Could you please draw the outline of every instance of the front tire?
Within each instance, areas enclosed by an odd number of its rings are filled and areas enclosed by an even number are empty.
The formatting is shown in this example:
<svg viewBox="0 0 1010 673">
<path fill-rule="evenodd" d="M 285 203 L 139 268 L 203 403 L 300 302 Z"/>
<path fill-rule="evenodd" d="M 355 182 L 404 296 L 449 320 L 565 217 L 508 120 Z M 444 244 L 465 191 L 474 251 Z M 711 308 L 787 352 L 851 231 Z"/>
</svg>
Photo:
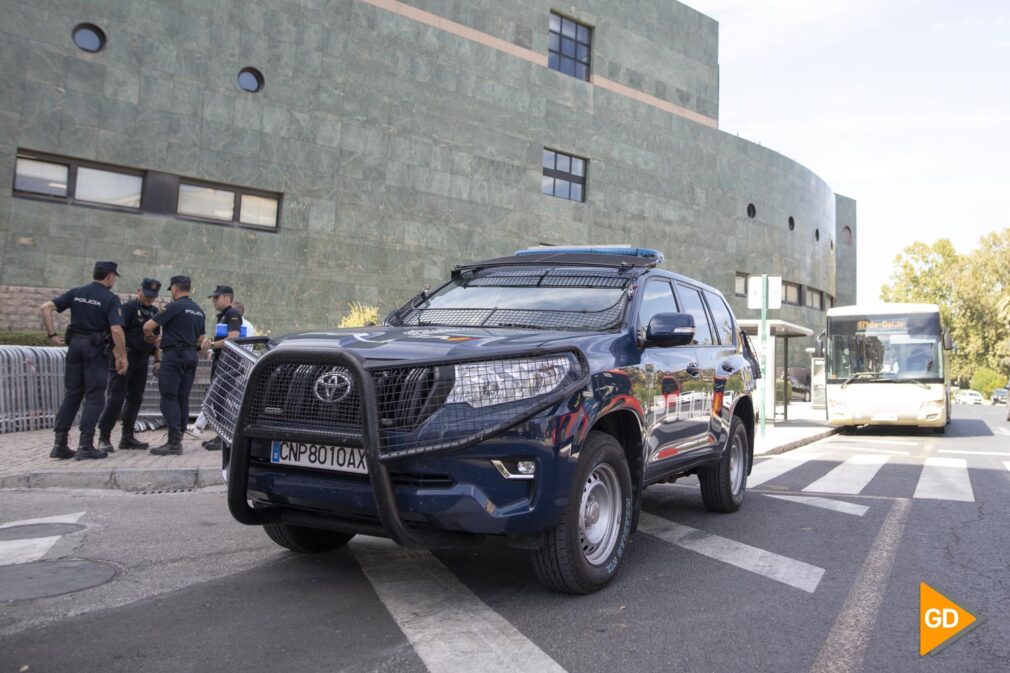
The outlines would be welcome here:
<svg viewBox="0 0 1010 673">
<path fill-rule="evenodd" d="M 738 417 L 734 416 L 731 423 L 727 445 L 720 460 L 715 466 L 701 470 L 698 474 L 703 502 L 707 509 L 714 512 L 729 513 L 738 510 L 742 504 L 746 488 L 747 466 L 750 459 L 750 448 L 746 430 Z"/>
<path fill-rule="evenodd" d="M 587 594 L 599 590 L 612 580 L 620 567 L 630 533 L 633 516 L 633 495 L 630 471 L 623 449 L 613 436 L 595 431 L 590 433 L 581 453 L 570 492 L 569 501 L 560 523 L 545 533 L 544 545 L 533 554 L 533 567 L 540 581 L 547 587 L 564 593 Z"/>
<path fill-rule="evenodd" d="M 265 524 L 263 527 L 268 536 L 277 544 L 297 553 L 318 553 L 332 550 L 345 546 L 355 535 L 336 531 L 311 528 L 287 524 Z"/>
</svg>

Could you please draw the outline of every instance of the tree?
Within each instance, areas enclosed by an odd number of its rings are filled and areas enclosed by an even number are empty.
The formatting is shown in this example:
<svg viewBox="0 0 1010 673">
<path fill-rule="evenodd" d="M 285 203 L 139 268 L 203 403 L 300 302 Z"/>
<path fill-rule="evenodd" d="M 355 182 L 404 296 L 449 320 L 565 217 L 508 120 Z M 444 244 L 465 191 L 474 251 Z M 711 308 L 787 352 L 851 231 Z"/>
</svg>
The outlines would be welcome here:
<svg viewBox="0 0 1010 673">
<path fill-rule="evenodd" d="M 952 377 L 965 382 L 979 369 L 986 368 L 1007 375 L 1010 371 L 1010 228 L 983 236 L 977 249 L 967 254 L 959 254 L 947 238 L 929 245 L 916 241 L 895 258 L 891 280 L 881 289 L 881 299 L 890 302 L 926 302 L 940 305 L 942 323 L 949 328 L 958 352 L 949 360 Z"/>
<path fill-rule="evenodd" d="M 1006 377 L 991 369 L 985 368 L 980 368 L 976 370 L 971 379 L 970 388 L 977 391 L 982 394 L 985 398 L 989 398 L 995 389 L 1003 387 L 1007 381 Z"/>
</svg>

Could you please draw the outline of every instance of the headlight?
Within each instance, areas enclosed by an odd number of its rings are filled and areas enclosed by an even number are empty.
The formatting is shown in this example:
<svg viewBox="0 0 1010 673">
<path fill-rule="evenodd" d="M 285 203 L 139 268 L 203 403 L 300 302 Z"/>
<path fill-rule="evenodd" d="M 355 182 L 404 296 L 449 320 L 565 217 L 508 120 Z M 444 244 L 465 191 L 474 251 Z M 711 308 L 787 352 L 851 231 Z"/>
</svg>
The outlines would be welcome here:
<svg viewBox="0 0 1010 673">
<path fill-rule="evenodd" d="M 493 406 L 521 400 L 546 396 L 560 388 L 573 370 L 573 356 L 567 355 L 551 356 L 456 364 L 454 385 L 446 401 L 447 404 L 462 403 L 477 408 Z"/>
</svg>

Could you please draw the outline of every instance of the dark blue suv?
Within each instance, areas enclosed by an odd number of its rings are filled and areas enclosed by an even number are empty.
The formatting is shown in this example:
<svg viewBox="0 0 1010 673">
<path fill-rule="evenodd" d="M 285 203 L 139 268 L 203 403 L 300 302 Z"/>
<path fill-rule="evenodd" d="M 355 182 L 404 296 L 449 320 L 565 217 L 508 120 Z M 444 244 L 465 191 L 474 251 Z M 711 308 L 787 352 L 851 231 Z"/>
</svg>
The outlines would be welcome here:
<svg viewBox="0 0 1010 673">
<path fill-rule="evenodd" d="M 294 334 L 265 343 L 245 339 L 225 351 L 204 408 L 231 449 L 225 451 L 231 513 L 242 523 L 262 526 L 277 544 L 304 553 L 341 547 L 357 533 L 389 537 L 402 545 L 435 548 L 472 544 L 490 535 L 503 536 L 514 546 L 531 550 L 537 575 L 548 587 L 583 594 L 604 586 L 616 574 L 639 515 L 645 487 L 696 473 L 705 505 L 714 512 L 732 512 L 741 506 L 752 461 L 756 361 L 724 298 L 716 289 L 656 267 L 663 259 L 659 252 L 629 247 L 523 249 L 514 256 L 456 266 L 449 281 L 432 292 L 424 292 L 388 316 L 382 326 Z"/>
</svg>

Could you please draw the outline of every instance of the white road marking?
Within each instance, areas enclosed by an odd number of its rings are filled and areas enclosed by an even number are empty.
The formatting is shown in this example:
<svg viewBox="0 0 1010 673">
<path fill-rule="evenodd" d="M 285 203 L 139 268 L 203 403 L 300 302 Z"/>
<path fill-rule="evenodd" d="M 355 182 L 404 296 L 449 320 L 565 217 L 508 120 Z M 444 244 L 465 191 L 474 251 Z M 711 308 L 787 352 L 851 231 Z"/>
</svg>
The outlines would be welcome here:
<svg viewBox="0 0 1010 673">
<path fill-rule="evenodd" d="M 61 536 L 44 537 L 27 539 L 0 541 L 0 566 L 28 563 L 42 558 L 59 540 Z M 50 523 L 76 523 L 85 513 L 84 511 L 70 514 L 11 522 L 0 524 L 0 529 L 28 525 Z"/>
<path fill-rule="evenodd" d="M 939 453 L 963 455 L 1002 456 L 1010 456 L 1010 452 L 988 451 L 966 450 L 940 449 Z"/>
<path fill-rule="evenodd" d="M 859 494 L 889 459 L 887 455 L 854 455 L 811 484 L 804 488 L 803 492 L 821 492 L 847 494 Z"/>
<path fill-rule="evenodd" d="M 855 437 L 848 439 L 836 438 L 830 439 L 830 443 L 849 444 L 888 444 L 901 446 L 918 445 L 918 440 L 914 439 L 904 439 L 892 440 L 876 438 L 859 438 Z"/>
<path fill-rule="evenodd" d="M 854 673 L 861 670 L 867 647 L 871 639 L 877 614 L 882 603 L 907 518 L 909 500 L 899 500 L 894 503 L 874 541 L 873 545 L 848 596 L 811 669 L 811 673 Z"/>
<path fill-rule="evenodd" d="M 747 486 L 755 487 L 772 480 L 816 457 L 810 454 L 797 454 L 785 453 L 754 464 L 751 473 L 747 479 Z"/>
<path fill-rule="evenodd" d="M 475 671 L 499 673 L 521 673 L 527 671 L 565 673 L 562 667 L 502 617 L 486 605 L 429 552 L 402 548 L 389 541 L 359 536 L 350 546 L 358 562 L 380 599 L 431 673 L 471 673 Z"/>
<path fill-rule="evenodd" d="M 639 530 L 656 538 L 762 576 L 811 593 L 815 591 L 825 571 L 821 568 L 807 563 L 674 522 L 643 512 L 639 521 Z"/>
<path fill-rule="evenodd" d="M 996 432 L 1003 435 L 1010 436 L 1010 432 L 1007 428 L 1001 427 L 997 427 Z"/>
<path fill-rule="evenodd" d="M 845 447 L 845 450 L 850 451 L 862 451 L 871 452 L 875 454 L 902 455 L 906 456 L 911 454 L 910 452 L 890 449 L 875 448 L 871 448 L 851 446 L 852 447 Z"/>
<path fill-rule="evenodd" d="M 974 502 L 974 497 L 966 460 L 957 458 L 930 457 L 926 460 L 913 497 L 921 499 L 933 499 L 970 502 Z"/>
<path fill-rule="evenodd" d="M 821 508 L 857 516 L 862 516 L 869 510 L 868 506 L 854 504 L 827 498 L 812 496 L 799 496 L 771 494 L 765 493 L 764 496 L 777 499 Z"/>
</svg>

